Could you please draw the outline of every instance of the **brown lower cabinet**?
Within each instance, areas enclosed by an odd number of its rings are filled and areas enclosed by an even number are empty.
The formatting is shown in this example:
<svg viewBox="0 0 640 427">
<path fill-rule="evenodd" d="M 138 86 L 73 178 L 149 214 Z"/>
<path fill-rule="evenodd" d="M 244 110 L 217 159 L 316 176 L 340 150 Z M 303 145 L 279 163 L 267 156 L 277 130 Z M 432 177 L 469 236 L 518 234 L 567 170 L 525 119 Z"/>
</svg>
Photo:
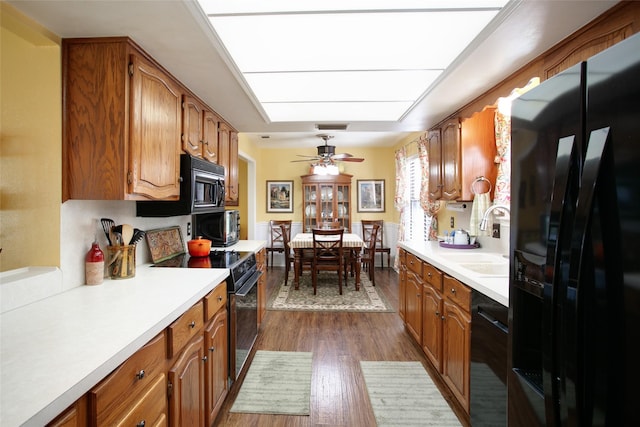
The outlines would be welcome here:
<svg viewBox="0 0 640 427">
<path fill-rule="evenodd" d="M 406 289 L 405 303 L 406 309 L 404 321 L 406 329 L 421 347 L 427 358 L 440 375 L 442 381 L 468 415 L 470 402 L 470 385 L 471 289 L 456 279 L 445 274 L 433 266 L 406 251 L 400 250 L 401 272 L 406 270 L 406 275 L 400 275 L 400 287 Z"/>
<path fill-rule="evenodd" d="M 226 284 L 223 282 L 124 362 L 110 374 L 51 422 L 47 425 L 52 427 L 109 426 L 212 426 L 228 392 L 228 342 L 227 327 L 228 321 Z"/>
</svg>

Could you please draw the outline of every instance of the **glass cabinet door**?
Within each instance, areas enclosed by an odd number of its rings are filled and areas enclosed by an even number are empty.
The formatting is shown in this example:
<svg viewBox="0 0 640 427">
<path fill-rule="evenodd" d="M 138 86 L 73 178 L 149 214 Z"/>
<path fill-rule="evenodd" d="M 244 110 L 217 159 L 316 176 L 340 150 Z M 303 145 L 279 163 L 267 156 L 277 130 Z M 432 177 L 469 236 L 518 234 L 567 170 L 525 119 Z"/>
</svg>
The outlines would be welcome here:
<svg viewBox="0 0 640 427">
<path fill-rule="evenodd" d="M 345 233 L 350 231 L 350 185 L 336 185 L 336 197 L 335 195 L 336 203 L 336 217 L 341 226 L 345 228 Z"/>
<path fill-rule="evenodd" d="M 304 220 L 303 222 L 304 232 L 311 232 L 311 229 L 317 227 L 317 209 L 318 211 L 317 202 L 317 198 L 318 190 L 315 184 L 305 185 L 303 187 L 304 197 L 303 205 L 304 214 L 303 216 Z"/>
</svg>

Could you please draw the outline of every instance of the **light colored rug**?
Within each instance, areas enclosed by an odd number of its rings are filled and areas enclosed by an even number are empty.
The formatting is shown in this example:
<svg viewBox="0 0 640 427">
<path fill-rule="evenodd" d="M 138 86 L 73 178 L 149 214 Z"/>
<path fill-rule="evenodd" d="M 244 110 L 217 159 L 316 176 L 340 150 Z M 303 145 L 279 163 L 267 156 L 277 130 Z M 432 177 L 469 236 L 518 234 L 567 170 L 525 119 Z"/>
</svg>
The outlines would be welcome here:
<svg viewBox="0 0 640 427">
<path fill-rule="evenodd" d="M 235 401 L 230 411 L 240 413 L 252 413 L 302 415 L 310 415 L 310 397 L 312 370 L 312 352 L 291 352 L 258 350 L 255 355 Z"/>
<path fill-rule="evenodd" d="M 360 363 L 368 393 L 378 426 L 435 426 L 440 427 L 461 426 L 461 424 L 433 382 L 420 362 L 361 361 Z"/>
<path fill-rule="evenodd" d="M 340 296 L 336 273 L 332 272 L 324 272 L 319 274 L 316 294 L 314 296 L 311 275 L 307 273 L 303 274 L 300 280 L 299 290 L 295 290 L 294 281 L 294 274 L 290 273 L 287 286 L 284 286 L 284 280 L 280 285 L 278 291 L 273 293 L 266 309 L 273 310 L 308 311 L 342 311 L 365 312 L 395 312 L 381 293 L 377 292 L 376 287 L 372 285 L 365 272 L 361 274 L 361 285 L 359 291 L 355 291 L 354 278 L 349 276 L 346 287 L 343 280 L 343 294 Z"/>
</svg>

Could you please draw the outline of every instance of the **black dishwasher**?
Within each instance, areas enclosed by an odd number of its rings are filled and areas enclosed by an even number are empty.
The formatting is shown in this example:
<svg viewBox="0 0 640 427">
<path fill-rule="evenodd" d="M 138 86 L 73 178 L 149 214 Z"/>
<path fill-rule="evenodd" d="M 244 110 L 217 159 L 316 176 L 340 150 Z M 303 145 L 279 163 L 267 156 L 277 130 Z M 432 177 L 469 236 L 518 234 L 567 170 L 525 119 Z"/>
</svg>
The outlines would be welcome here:
<svg viewBox="0 0 640 427">
<path fill-rule="evenodd" d="M 470 379 L 470 419 L 472 427 L 492 426 L 507 426 L 507 358 L 508 336 L 508 308 L 488 297 L 474 290 L 472 294 L 471 356 Z"/>
</svg>

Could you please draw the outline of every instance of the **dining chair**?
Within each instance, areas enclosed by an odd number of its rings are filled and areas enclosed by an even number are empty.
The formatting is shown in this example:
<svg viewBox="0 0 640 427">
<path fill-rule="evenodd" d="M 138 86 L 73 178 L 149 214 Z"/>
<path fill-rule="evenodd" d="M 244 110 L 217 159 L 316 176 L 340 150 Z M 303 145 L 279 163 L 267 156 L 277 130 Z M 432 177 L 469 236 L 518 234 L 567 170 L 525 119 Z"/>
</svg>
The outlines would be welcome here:
<svg viewBox="0 0 640 427">
<path fill-rule="evenodd" d="M 368 233 L 368 240 L 365 240 L 365 250 L 363 250 L 363 254 L 361 256 L 361 261 L 369 275 L 369 278 L 373 286 L 375 286 L 375 267 L 374 269 L 377 242 L 378 242 L 377 236 L 381 228 L 379 224 L 373 224 L 370 231 Z"/>
<path fill-rule="evenodd" d="M 344 267 L 343 239 L 344 231 L 343 227 L 338 229 L 312 229 L 313 237 L 313 243 L 312 280 L 315 295 L 317 291 L 317 277 L 319 271 L 336 271 L 338 278 L 339 292 L 342 296 L 342 275 Z"/>
<path fill-rule="evenodd" d="M 266 249 L 267 253 L 267 269 L 269 266 L 269 254 L 271 258 L 271 265 L 273 268 L 273 253 L 285 253 L 283 238 L 285 233 L 289 241 L 291 240 L 291 220 L 269 220 L 269 244 Z M 284 226 L 284 231 L 281 227 Z M 285 262 L 286 264 L 286 257 Z"/>
<path fill-rule="evenodd" d="M 284 253 L 285 271 L 284 286 L 287 286 L 289 273 L 293 265 L 295 269 L 294 260 L 295 262 L 294 254 L 291 248 L 289 236 L 290 228 L 288 230 L 286 224 L 280 224 L 281 230 L 281 234 L 283 238 Z M 301 264 L 301 272 L 305 270 L 311 270 L 313 258 L 313 249 L 303 249 L 300 262 Z"/>
<path fill-rule="evenodd" d="M 375 252 L 380 253 L 381 265 L 384 269 L 384 255 L 386 252 L 387 262 L 387 266 L 390 267 L 390 247 L 384 247 L 384 239 L 383 235 L 384 227 L 384 220 L 361 220 L 362 226 L 363 237 L 363 241 L 367 242 L 373 226 L 374 224 L 378 224 L 380 227 L 377 236 L 376 247 Z M 369 251 L 366 247 L 364 252 Z"/>
</svg>

